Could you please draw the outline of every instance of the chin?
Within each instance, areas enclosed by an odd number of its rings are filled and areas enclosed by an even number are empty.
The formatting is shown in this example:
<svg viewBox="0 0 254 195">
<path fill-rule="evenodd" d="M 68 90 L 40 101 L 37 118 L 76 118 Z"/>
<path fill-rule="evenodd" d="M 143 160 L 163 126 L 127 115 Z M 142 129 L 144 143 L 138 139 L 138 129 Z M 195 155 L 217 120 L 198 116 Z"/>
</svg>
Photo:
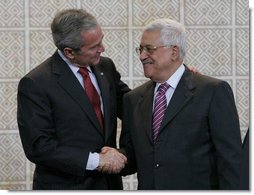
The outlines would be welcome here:
<svg viewBox="0 0 254 195">
<path fill-rule="evenodd" d="M 95 65 L 99 64 L 100 60 L 100 58 L 96 59 L 98 60 L 93 60 L 95 61 L 91 64 Z"/>
<path fill-rule="evenodd" d="M 144 76 L 147 78 L 151 78 L 152 76 L 152 71 L 149 71 L 149 68 L 145 68 L 144 66 Z"/>
<path fill-rule="evenodd" d="M 147 78 L 151 78 L 153 76 L 151 74 L 144 72 L 144 76 Z"/>
</svg>

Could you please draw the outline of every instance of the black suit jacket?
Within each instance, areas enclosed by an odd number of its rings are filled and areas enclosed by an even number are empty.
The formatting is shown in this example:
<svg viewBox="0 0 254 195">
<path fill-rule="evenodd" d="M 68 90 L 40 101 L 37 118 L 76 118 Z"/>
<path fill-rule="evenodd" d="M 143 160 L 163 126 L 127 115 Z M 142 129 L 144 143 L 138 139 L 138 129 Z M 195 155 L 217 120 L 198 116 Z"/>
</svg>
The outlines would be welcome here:
<svg viewBox="0 0 254 195">
<path fill-rule="evenodd" d="M 241 168 L 241 190 L 250 190 L 249 181 L 249 149 L 249 129 L 248 129 L 243 142 L 242 149 L 242 156 L 241 161 L 242 159 Z"/>
<path fill-rule="evenodd" d="M 152 113 L 153 97 L 155 84 L 152 80 L 124 95 L 124 116 L 122 121 L 123 127 L 120 141 L 120 145 L 124 153 L 127 154 L 129 165 L 121 174 L 128 174 L 137 171 L 138 185 L 138 189 L 145 190 L 199 190 L 222 189 L 239 189 L 241 141 L 238 115 L 236 108 L 232 91 L 227 82 L 208 77 L 203 75 L 195 74 L 186 69 L 176 89 L 168 106 L 162 122 L 159 135 L 155 144 L 153 144 L 151 133 Z"/>
<path fill-rule="evenodd" d="M 92 106 L 84 90 L 68 66 L 56 51 L 56 53 L 21 79 L 18 88 L 18 112 L 17 116 L 20 135 L 24 150 L 26 155 L 29 160 L 36 164 L 34 176 L 33 189 L 118 189 L 122 189 L 122 181 L 119 175 L 108 175 L 99 173 L 96 171 L 85 171 L 89 152 L 100 152 L 100 149 L 104 146 L 116 147 L 117 116 L 121 118 L 123 94 L 130 90 L 127 85 L 122 82 L 113 62 L 109 58 L 101 57 L 100 63 L 92 68 L 92 70 L 96 76 L 102 94 L 104 113 L 104 130 L 101 129 Z"/>
</svg>

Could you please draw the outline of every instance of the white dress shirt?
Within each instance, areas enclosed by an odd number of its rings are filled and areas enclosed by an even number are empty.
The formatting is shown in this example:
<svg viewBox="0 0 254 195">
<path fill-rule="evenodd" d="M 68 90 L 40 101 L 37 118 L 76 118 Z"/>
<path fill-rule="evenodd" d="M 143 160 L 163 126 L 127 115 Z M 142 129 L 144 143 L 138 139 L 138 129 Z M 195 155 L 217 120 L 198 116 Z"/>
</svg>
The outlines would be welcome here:
<svg viewBox="0 0 254 195">
<path fill-rule="evenodd" d="M 168 105 L 178 84 L 185 70 L 185 68 L 183 64 L 181 64 L 174 74 L 166 81 L 170 86 L 170 87 L 166 92 L 167 105 Z M 154 109 L 155 97 L 158 92 L 159 91 L 157 91 L 159 87 L 162 83 L 156 83 L 155 89 L 154 90 L 154 94 L 153 107 Z"/>
</svg>

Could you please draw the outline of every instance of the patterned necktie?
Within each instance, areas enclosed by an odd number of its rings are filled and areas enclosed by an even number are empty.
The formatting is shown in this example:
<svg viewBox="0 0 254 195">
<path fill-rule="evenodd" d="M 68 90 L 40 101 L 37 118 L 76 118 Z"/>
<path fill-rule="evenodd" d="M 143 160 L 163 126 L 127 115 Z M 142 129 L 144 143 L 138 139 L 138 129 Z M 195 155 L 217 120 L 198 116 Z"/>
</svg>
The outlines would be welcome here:
<svg viewBox="0 0 254 195">
<path fill-rule="evenodd" d="M 92 103 L 94 109 L 97 117 L 99 121 L 100 126 L 103 130 L 103 117 L 100 106 L 100 98 L 97 91 L 92 83 L 90 78 L 89 76 L 88 69 L 84 67 L 81 67 L 78 72 L 83 76 L 84 87 L 87 94 L 91 103 Z"/>
<path fill-rule="evenodd" d="M 155 102 L 153 115 L 152 126 L 152 136 L 154 143 L 159 133 L 160 126 L 165 112 L 167 107 L 167 103 L 166 96 L 165 94 L 168 89 L 170 86 L 169 84 L 165 82 L 166 83 L 161 84 L 158 89 L 158 92 L 155 98 Z"/>
</svg>

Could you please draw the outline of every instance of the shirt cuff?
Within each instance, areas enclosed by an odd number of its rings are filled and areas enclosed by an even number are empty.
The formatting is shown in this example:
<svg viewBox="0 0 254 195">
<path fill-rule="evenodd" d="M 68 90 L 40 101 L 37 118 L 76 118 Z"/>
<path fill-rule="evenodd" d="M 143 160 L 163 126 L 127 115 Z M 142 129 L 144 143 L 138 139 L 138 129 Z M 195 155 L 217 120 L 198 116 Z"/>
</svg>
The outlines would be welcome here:
<svg viewBox="0 0 254 195">
<path fill-rule="evenodd" d="M 88 162 L 87 160 L 86 170 L 94 170 L 98 167 L 99 163 L 99 154 L 97 153 L 91 153 L 90 151 L 89 155 Z"/>
</svg>

